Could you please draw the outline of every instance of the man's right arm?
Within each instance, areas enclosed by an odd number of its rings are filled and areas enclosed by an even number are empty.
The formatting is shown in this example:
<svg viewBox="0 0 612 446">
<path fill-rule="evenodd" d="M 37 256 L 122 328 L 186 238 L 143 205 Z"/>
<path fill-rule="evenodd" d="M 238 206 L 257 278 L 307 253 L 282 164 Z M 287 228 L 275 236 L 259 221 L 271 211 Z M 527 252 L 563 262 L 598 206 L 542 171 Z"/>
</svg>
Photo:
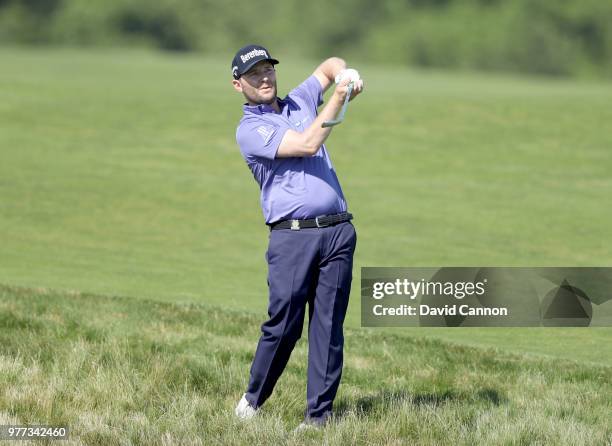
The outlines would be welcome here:
<svg viewBox="0 0 612 446">
<path fill-rule="evenodd" d="M 351 79 L 346 79 L 337 86 L 328 102 L 323 108 L 310 126 L 302 132 L 297 132 L 291 129 L 286 131 L 278 148 L 276 155 L 277 158 L 296 157 L 305 157 L 314 155 L 325 141 L 334 127 L 322 127 L 323 122 L 335 119 L 346 97 L 348 84 Z"/>
</svg>

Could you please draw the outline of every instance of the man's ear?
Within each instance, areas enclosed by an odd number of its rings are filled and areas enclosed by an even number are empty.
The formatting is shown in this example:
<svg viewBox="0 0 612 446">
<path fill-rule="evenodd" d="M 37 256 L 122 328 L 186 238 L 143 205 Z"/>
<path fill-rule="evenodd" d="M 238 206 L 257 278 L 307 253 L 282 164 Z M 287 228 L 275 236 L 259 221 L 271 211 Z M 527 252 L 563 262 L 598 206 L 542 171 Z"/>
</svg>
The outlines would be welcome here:
<svg viewBox="0 0 612 446">
<path fill-rule="evenodd" d="M 233 79 L 232 82 L 232 84 L 235 90 L 238 92 L 242 93 L 242 86 L 239 80 Z"/>
</svg>

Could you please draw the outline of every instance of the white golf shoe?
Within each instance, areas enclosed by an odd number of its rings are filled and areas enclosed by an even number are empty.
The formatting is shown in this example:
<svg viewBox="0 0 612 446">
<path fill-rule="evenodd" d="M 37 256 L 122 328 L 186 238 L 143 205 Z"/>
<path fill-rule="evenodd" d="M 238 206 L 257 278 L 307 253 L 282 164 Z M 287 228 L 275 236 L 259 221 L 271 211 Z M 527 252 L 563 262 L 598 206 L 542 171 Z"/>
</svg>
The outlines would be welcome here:
<svg viewBox="0 0 612 446">
<path fill-rule="evenodd" d="M 244 393 L 241 399 L 235 409 L 235 413 L 238 418 L 242 420 L 249 420 L 253 418 L 257 413 L 257 409 L 253 408 L 250 404 L 245 397 Z"/>
<path fill-rule="evenodd" d="M 299 425 L 294 429 L 294 432 L 297 433 L 308 431 L 317 431 L 321 430 L 324 426 L 325 422 L 321 423 L 306 419 Z"/>
<path fill-rule="evenodd" d="M 299 433 L 307 431 L 316 431 L 321 429 L 321 427 L 317 425 L 310 423 L 303 422 L 294 429 L 294 433 Z"/>
</svg>

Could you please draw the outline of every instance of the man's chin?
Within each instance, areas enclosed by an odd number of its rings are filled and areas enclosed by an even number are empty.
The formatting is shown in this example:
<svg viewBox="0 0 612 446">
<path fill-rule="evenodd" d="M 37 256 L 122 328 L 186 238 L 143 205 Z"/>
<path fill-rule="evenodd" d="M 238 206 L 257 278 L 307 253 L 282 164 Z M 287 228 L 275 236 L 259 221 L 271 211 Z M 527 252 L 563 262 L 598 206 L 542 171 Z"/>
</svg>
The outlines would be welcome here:
<svg viewBox="0 0 612 446">
<path fill-rule="evenodd" d="M 251 97 L 245 96 L 248 102 L 252 104 L 261 105 L 270 105 L 276 102 L 277 98 L 275 89 L 267 94 L 263 94 L 259 93 L 255 96 Z"/>
<path fill-rule="evenodd" d="M 277 98 L 276 96 L 276 92 L 274 91 L 272 94 L 263 96 L 260 96 L 260 100 L 262 104 L 270 105 L 274 103 L 275 102 Z"/>
</svg>

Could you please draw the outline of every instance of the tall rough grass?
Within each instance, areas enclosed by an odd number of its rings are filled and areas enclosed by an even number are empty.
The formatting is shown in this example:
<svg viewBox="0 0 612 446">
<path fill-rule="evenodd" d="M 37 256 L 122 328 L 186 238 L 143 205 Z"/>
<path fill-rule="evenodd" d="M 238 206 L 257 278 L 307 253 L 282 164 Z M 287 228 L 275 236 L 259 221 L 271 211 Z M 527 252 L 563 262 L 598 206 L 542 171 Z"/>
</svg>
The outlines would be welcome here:
<svg viewBox="0 0 612 446">
<path fill-rule="evenodd" d="M 307 340 L 300 341 L 276 390 L 255 420 L 243 424 L 233 417 L 233 407 L 243 391 L 259 332 L 259 321 L 247 313 L 206 306 L 169 304 L 137 299 L 4 287 L 0 287 L 0 423 L 67 425 L 70 430 L 70 444 L 104 445 L 237 444 L 555 444 L 594 445 L 609 444 L 612 437 L 612 368 L 573 362 L 503 354 L 497 351 L 462 347 L 437 341 L 378 333 L 374 330 L 354 329 L 346 331 L 346 357 L 343 380 L 335 406 L 335 418 L 324 430 L 295 434 L 294 429 L 301 420 L 305 403 Z"/>
</svg>

